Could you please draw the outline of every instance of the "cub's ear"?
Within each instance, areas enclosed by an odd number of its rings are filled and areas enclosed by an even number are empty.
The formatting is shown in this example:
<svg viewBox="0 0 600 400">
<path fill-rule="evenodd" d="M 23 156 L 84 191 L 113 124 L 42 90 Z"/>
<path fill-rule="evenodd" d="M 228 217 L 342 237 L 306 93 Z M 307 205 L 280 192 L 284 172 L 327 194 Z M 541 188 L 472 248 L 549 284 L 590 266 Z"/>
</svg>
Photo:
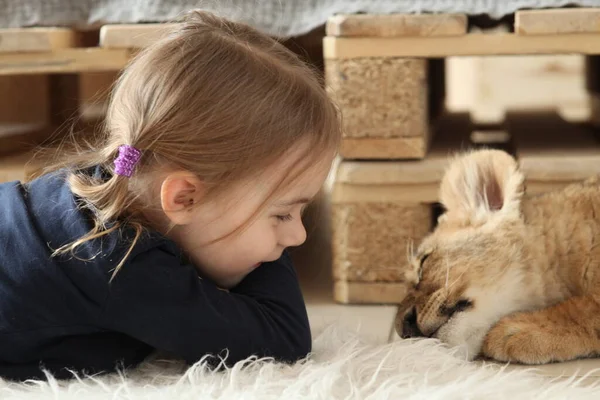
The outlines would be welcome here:
<svg viewBox="0 0 600 400">
<path fill-rule="evenodd" d="M 442 180 L 440 191 L 440 199 L 447 211 L 448 216 L 452 215 L 472 221 L 483 221 L 498 212 L 508 217 L 519 217 L 521 204 L 524 188 L 524 178 L 518 167 L 516 160 L 506 152 L 499 150 L 484 149 L 460 154 L 449 165 Z"/>
</svg>

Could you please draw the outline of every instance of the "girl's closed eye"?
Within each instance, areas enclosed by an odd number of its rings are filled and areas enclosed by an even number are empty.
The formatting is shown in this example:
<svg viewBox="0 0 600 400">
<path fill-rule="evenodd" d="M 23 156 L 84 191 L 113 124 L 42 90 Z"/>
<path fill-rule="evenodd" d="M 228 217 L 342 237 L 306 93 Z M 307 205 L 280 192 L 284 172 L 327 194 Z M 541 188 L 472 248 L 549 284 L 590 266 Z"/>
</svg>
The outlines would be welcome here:
<svg viewBox="0 0 600 400">
<path fill-rule="evenodd" d="M 283 215 L 276 215 L 276 218 L 280 221 L 289 221 L 293 219 L 293 218 L 290 213 Z"/>
</svg>

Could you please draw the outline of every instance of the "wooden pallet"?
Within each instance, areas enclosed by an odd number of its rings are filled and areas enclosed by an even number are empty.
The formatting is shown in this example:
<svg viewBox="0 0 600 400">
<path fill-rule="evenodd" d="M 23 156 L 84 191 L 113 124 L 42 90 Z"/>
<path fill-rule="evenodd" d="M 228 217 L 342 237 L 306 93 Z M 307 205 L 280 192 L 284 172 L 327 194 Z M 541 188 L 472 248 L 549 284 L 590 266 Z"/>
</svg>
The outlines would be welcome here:
<svg viewBox="0 0 600 400">
<path fill-rule="evenodd" d="M 159 39 L 176 24 L 155 24 L 125 24 L 105 25 L 94 31 L 82 31 L 66 28 L 40 28 L 0 29 L 0 155 L 22 150 L 40 143 L 45 137 L 42 132 L 53 132 L 70 118 L 80 116 L 86 120 L 102 118 L 107 104 L 107 94 L 119 73 L 137 51 Z M 324 33 L 317 31 L 283 42 L 287 46 L 306 57 L 310 62 L 322 64 L 322 51 L 315 46 L 315 37 L 319 42 Z"/>
<path fill-rule="evenodd" d="M 484 146 L 504 149 L 517 157 L 525 175 L 528 195 L 561 188 L 570 183 L 582 180 L 593 174 L 600 173 L 600 146 L 590 127 L 567 123 L 554 113 L 546 112 L 534 114 L 509 114 L 505 124 L 491 128 L 473 126 L 467 117 L 447 116 L 440 121 L 430 152 L 423 160 L 401 161 L 357 161 L 343 160 L 338 167 L 332 194 L 332 238 L 334 297 L 339 303 L 398 303 L 407 293 L 403 281 L 403 272 L 407 265 L 407 251 L 412 242 L 416 246 L 423 237 L 433 229 L 438 213 L 438 188 L 450 156 L 462 150 Z"/>
<path fill-rule="evenodd" d="M 342 110 L 345 126 L 341 154 L 346 159 L 423 159 L 430 146 L 435 121 L 438 115 L 445 91 L 439 86 L 444 84 L 443 79 L 433 80 L 431 73 L 431 60 L 443 65 L 444 58 L 455 56 L 527 55 L 536 54 L 574 54 L 593 55 L 600 54 L 600 24 L 596 23 L 600 14 L 599 9 L 519 10 L 515 15 L 514 32 L 500 33 L 477 33 L 467 31 L 467 16 L 454 14 L 424 15 L 345 15 L 332 17 L 328 22 L 327 35 L 324 39 L 324 52 L 327 84 Z"/>
</svg>

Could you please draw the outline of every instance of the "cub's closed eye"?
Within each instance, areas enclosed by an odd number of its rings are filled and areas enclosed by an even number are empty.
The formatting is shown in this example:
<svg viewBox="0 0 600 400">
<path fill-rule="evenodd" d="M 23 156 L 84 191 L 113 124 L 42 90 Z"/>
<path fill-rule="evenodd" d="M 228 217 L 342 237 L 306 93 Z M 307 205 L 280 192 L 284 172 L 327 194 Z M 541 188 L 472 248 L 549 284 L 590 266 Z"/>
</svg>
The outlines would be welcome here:
<svg viewBox="0 0 600 400">
<path fill-rule="evenodd" d="M 420 262 L 418 275 L 419 283 L 422 278 L 423 267 L 424 263 L 431 254 L 432 253 L 428 253 L 421 257 Z M 418 287 L 418 284 L 417 285 Z"/>
<path fill-rule="evenodd" d="M 440 314 L 445 315 L 450 317 L 451 316 L 456 313 L 464 311 L 472 307 L 473 305 L 472 301 L 465 299 L 461 299 L 452 306 L 449 307 L 444 305 L 440 308 Z"/>
</svg>

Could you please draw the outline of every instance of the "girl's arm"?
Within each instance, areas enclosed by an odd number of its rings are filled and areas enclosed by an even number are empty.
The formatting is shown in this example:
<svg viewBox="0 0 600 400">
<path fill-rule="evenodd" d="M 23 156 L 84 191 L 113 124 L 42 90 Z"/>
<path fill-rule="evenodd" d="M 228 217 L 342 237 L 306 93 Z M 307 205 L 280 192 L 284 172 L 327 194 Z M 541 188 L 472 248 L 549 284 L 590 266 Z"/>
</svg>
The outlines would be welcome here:
<svg viewBox="0 0 600 400">
<path fill-rule="evenodd" d="M 120 270 L 111 284 L 110 292 L 102 322 L 105 328 L 125 333 L 163 351 L 167 351 L 192 363 L 207 354 L 227 356 L 226 363 L 230 365 L 251 355 L 273 357 L 280 361 L 292 362 L 304 357 L 311 351 L 311 333 L 305 306 L 298 282 L 290 257 L 286 253 L 277 261 L 263 264 L 245 277 L 238 285 L 227 292 L 216 287 L 214 283 L 200 278 L 192 265 L 180 265 L 176 257 L 169 252 L 156 249 L 137 256 Z"/>
</svg>

